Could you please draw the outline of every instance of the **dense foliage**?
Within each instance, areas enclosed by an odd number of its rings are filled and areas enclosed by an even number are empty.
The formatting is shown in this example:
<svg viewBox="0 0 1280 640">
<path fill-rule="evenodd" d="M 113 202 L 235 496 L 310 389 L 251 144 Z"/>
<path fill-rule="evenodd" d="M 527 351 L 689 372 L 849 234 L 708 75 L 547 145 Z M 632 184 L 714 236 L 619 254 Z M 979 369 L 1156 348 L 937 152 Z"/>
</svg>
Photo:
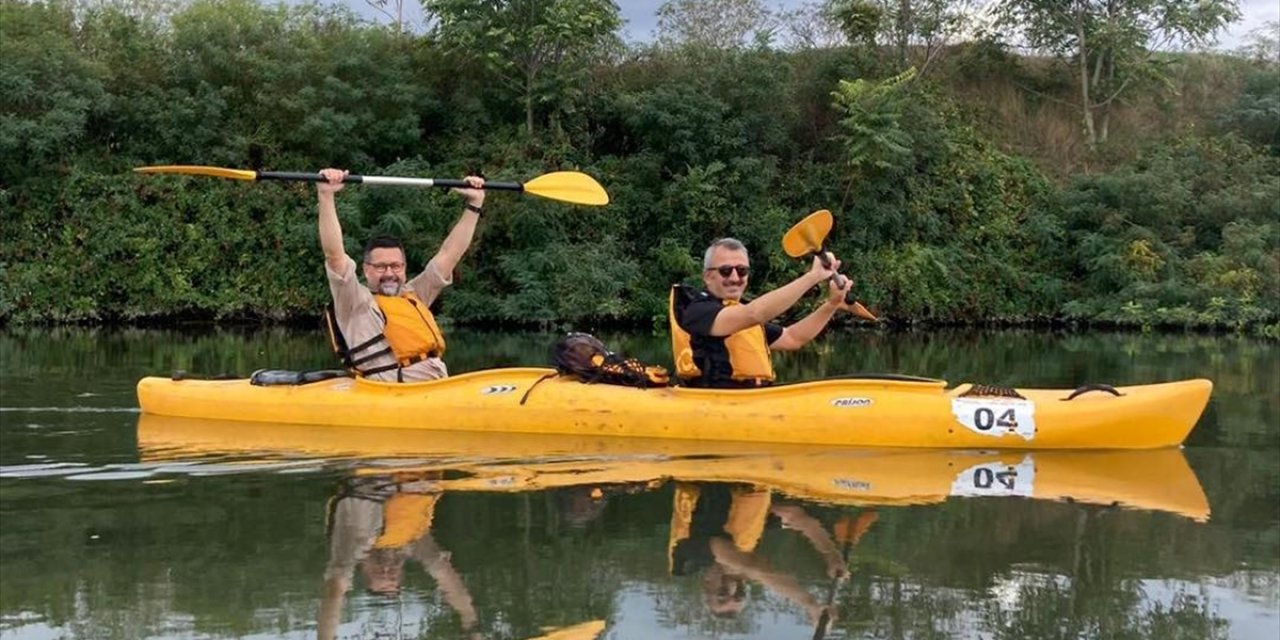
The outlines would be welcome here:
<svg viewBox="0 0 1280 640">
<path fill-rule="evenodd" d="M 1055 149 L 1023 157 L 1027 142 L 992 103 L 973 99 L 973 87 L 1031 80 L 1040 93 L 1071 90 L 1059 67 L 993 63 L 992 47 L 958 47 L 926 76 L 902 67 L 903 55 L 867 44 L 782 50 L 763 37 L 724 48 L 693 42 L 625 49 L 600 29 L 617 29 L 617 8 L 607 0 L 522 0 L 515 15 L 493 0 L 480 18 L 463 3 L 435 2 L 451 18 L 440 30 L 418 35 L 363 22 L 345 10 L 310 6 L 264 6 L 251 0 L 198 0 L 182 4 L 19 2 L 0 3 L 0 234 L 0 320 L 27 323 L 177 318 L 291 318 L 313 315 L 326 299 L 311 187 L 129 174 L 130 167 L 152 164 L 198 164 L 283 170 L 344 166 L 358 173 L 450 177 L 481 170 L 490 178 L 522 180 L 555 169 L 578 169 L 599 178 L 613 197 L 608 208 L 586 208 L 496 194 L 489 199 L 480 233 L 440 311 L 455 321 L 472 323 L 657 322 L 664 316 L 668 284 L 698 276 L 702 249 L 713 237 L 736 235 L 752 249 L 754 291 L 777 286 L 804 268 L 781 252 L 778 240 L 789 226 L 814 209 L 829 208 L 838 218 L 831 242 L 873 309 L 901 322 L 1072 321 L 1275 330 L 1280 318 L 1280 167 L 1275 64 L 1229 58 L 1217 62 L 1231 96 L 1189 124 L 1167 97 L 1151 102 L 1164 130 L 1141 146 L 1117 136 L 1089 168 L 1066 179 L 1044 161 Z M 429 257 L 461 210 L 455 196 L 418 190 L 351 188 L 338 197 L 350 251 L 374 232 L 404 236 L 415 264 Z M 547 37 L 521 41 L 528 28 Z"/>
</svg>

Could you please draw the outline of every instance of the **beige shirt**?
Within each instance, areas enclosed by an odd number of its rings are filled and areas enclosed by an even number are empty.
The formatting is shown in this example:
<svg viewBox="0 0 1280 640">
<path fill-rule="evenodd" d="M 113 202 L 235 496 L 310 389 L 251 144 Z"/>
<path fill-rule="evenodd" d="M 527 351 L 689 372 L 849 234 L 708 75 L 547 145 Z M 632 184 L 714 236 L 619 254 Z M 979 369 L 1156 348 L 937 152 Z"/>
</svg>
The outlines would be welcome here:
<svg viewBox="0 0 1280 640">
<path fill-rule="evenodd" d="M 355 262 L 348 256 L 340 273 L 336 272 L 326 263 L 326 270 L 333 299 L 336 321 L 349 347 L 359 345 L 384 332 L 385 321 L 370 289 L 359 281 L 355 269 Z M 451 278 L 439 272 L 433 259 L 422 272 L 406 283 L 405 289 L 414 293 L 429 307 L 444 288 L 452 284 Z M 449 376 L 444 362 L 439 358 L 429 358 L 402 369 L 403 380 L 407 382 L 439 379 Z M 372 368 L 396 363 L 392 354 L 388 353 L 362 364 L 361 368 Z M 368 376 L 375 380 L 395 382 L 398 378 L 396 369 Z"/>
</svg>

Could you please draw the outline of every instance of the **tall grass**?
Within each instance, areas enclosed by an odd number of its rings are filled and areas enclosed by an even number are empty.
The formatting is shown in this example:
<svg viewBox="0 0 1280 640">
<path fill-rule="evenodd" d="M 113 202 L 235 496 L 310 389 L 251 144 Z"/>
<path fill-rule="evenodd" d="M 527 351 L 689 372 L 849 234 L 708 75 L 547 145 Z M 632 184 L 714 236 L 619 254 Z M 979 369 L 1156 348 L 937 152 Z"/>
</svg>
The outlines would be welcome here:
<svg viewBox="0 0 1280 640">
<path fill-rule="evenodd" d="M 973 113 L 981 129 L 1004 149 L 1031 159 L 1050 176 L 1061 181 L 1075 174 L 1102 172 L 1129 161 L 1152 139 L 1212 128 L 1216 117 L 1225 111 L 1237 100 L 1251 63 L 1246 59 L 1219 54 L 1168 54 L 1157 60 L 1167 73 L 1165 82 L 1152 81 L 1131 86 L 1111 108 L 1110 137 L 1097 154 L 1089 151 L 1084 135 L 1080 99 L 1071 67 L 1059 61 L 1030 57 L 1009 58 L 977 65 L 962 61 L 939 74 L 938 81 L 949 88 Z"/>
</svg>

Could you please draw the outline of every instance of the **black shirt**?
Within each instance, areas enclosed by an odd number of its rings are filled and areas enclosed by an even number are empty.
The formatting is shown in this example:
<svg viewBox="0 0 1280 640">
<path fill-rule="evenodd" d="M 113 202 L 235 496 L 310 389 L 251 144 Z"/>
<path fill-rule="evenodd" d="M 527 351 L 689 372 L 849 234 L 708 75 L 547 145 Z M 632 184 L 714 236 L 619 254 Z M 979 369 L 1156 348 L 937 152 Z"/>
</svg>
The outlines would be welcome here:
<svg viewBox="0 0 1280 640">
<path fill-rule="evenodd" d="M 748 485 L 715 482 L 711 483 L 693 483 L 699 489 L 698 498 L 688 526 L 688 537 L 678 540 L 672 551 L 672 573 L 678 576 L 694 574 L 716 562 L 710 547 L 711 538 L 718 537 L 733 541 L 733 535 L 726 530 L 734 503 L 736 489 L 752 490 Z M 775 528 L 781 523 L 778 517 L 769 512 L 763 525 L 768 528 Z"/>
<path fill-rule="evenodd" d="M 725 342 L 727 336 L 717 337 L 710 334 L 717 315 L 726 308 L 721 300 L 704 291 L 700 291 L 686 305 L 680 317 L 680 326 L 690 334 L 690 342 L 694 362 L 702 372 L 702 377 L 697 381 L 698 386 L 715 387 L 740 386 L 732 381 L 732 368 Z M 767 323 L 763 326 L 766 345 L 770 345 L 783 335 L 784 329 L 780 324 Z"/>
</svg>

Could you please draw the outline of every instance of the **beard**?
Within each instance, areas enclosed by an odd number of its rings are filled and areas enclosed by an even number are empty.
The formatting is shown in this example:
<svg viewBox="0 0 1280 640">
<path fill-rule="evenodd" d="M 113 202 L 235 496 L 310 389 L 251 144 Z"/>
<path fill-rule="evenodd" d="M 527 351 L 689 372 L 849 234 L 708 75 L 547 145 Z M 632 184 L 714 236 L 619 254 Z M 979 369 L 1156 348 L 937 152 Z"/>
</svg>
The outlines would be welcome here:
<svg viewBox="0 0 1280 640">
<path fill-rule="evenodd" d="M 402 285 L 398 279 L 393 277 L 389 277 L 380 279 L 377 286 L 377 292 L 383 295 L 392 296 L 400 295 Z"/>
</svg>

